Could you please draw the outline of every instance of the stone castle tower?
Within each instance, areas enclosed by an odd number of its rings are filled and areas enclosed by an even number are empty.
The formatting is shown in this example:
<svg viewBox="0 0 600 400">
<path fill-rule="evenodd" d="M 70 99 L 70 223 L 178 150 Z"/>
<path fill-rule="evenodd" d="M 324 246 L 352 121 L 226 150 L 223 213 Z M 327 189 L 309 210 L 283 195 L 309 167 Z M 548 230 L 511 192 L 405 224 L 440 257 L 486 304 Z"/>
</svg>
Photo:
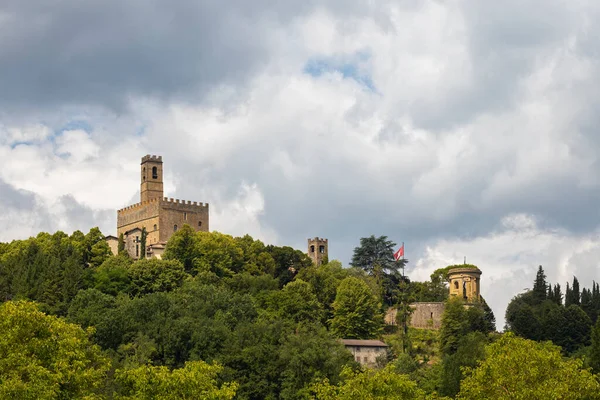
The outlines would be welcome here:
<svg viewBox="0 0 600 400">
<path fill-rule="evenodd" d="M 139 259 L 141 252 L 141 238 L 142 228 L 146 229 L 146 256 L 160 255 L 171 235 L 185 224 L 189 225 L 197 231 L 209 231 L 209 204 L 188 201 L 164 197 L 163 186 L 163 163 L 162 156 L 146 155 L 141 160 L 140 202 L 121 209 L 117 211 L 117 236 L 123 233 L 126 244 L 126 248 L 131 257 Z"/>
<path fill-rule="evenodd" d="M 152 200 L 163 198 L 163 164 L 161 156 L 148 156 L 143 157 L 141 163 L 141 183 L 140 192 L 141 202 L 146 202 Z"/>
<path fill-rule="evenodd" d="M 482 273 L 479 268 L 466 266 L 464 267 L 458 266 L 448 271 L 449 291 L 450 296 L 457 296 L 461 297 L 468 302 L 475 302 L 480 301 L 480 277 Z"/>
<path fill-rule="evenodd" d="M 316 237 L 313 239 L 308 238 L 308 255 L 312 260 L 314 264 L 318 266 L 328 261 L 328 239 Z"/>
</svg>

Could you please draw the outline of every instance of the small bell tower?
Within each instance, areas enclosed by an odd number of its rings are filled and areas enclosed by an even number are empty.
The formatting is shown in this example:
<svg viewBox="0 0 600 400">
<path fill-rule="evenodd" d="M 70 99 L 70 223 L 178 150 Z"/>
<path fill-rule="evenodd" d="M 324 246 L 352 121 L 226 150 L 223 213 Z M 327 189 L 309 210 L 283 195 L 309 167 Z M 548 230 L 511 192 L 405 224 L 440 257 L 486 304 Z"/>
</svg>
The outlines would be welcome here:
<svg viewBox="0 0 600 400">
<path fill-rule="evenodd" d="M 313 239 L 308 239 L 308 255 L 312 260 L 315 265 L 318 266 L 328 261 L 328 239 L 316 237 Z"/>
<path fill-rule="evenodd" d="M 144 202 L 157 199 L 162 199 L 164 194 L 163 187 L 163 167 L 162 156 L 146 155 L 141 159 L 141 183 L 140 194 L 141 202 Z"/>
</svg>

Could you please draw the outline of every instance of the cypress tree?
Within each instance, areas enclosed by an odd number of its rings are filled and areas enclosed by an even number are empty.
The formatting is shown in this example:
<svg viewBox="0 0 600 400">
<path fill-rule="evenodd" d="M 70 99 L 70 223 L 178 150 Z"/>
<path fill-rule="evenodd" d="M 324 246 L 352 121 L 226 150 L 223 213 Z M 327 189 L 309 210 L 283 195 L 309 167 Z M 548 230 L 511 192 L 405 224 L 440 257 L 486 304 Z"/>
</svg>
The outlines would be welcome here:
<svg viewBox="0 0 600 400">
<path fill-rule="evenodd" d="M 567 307 L 572 304 L 572 290 L 571 290 L 568 282 L 566 283 L 565 298 L 565 307 Z"/>
<path fill-rule="evenodd" d="M 118 254 L 122 254 L 125 250 L 125 244 L 123 232 L 119 234 L 118 243 Z"/>
<path fill-rule="evenodd" d="M 563 299 L 563 293 L 562 295 L 560 284 L 559 285 L 558 283 L 554 285 L 554 288 L 552 300 L 557 304 L 560 305 L 562 305 Z"/>
<path fill-rule="evenodd" d="M 592 300 L 592 293 L 590 289 L 584 288 L 581 293 L 581 307 L 586 314 L 593 320 L 594 318 L 594 312 Z"/>
<path fill-rule="evenodd" d="M 592 342 L 589 355 L 589 361 L 590 365 L 595 373 L 600 373 L 600 320 L 599 318 L 592 330 L 591 335 L 591 342 Z"/>
<path fill-rule="evenodd" d="M 572 293 L 573 304 L 579 305 L 581 304 L 580 299 L 580 289 L 578 279 L 574 276 L 573 280 Z"/>
<path fill-rule="evenodd" d="M 147 236 L 147 232 L 145 227 L 142 228 L 141 236 L 141 240 L 140 247 L 141 247 L 140 252 L 140 259 L 145 259 L 146 257 L 146 246 Z"/>
<path fill-rule="evenodd" d="M 547 294 L 546 289 L 547 287 L 546 276 L 541 265 L 540 265 L 538 269 L 534 283 L 533 290 L 533 296 L 537 303 L 543 302 L 546 298 Z"/>
</svg>

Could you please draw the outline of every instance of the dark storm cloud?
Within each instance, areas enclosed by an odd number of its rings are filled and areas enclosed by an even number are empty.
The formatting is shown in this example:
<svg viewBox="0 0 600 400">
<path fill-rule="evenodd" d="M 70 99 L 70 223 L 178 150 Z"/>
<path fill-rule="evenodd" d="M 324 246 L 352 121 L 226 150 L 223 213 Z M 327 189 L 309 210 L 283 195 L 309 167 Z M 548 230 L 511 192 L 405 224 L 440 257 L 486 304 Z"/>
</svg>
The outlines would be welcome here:
<svg viewBox="0 0 600 400">
<path fill-rule="evenodd" d="M 138 96 L 165 100 L 180 99 L 199 102 L 208 91 L 218 85 L 234 85 L 239 90 L 269 59 L 269 48 L 281 28 L 315 8 L 315 2 L 275 2 L 268 0 L 249 1 L 239 0 L 229 2 L 178 0 L 92 0 L 88 1 L 64 0 L 58 2 L 9 0 L 0 5 L 0 107 L 29 111 L 65 105 L 91 105 L 107 107 L 117 112 L 123 112 L 129 100 Z M 345 2 L 329 1 L 322 4 L 338 11 L 352 12 L 361 1 L 344 6 Z"/>
<path fill-rule="evenodd" d="M 5 212 L 11 211 L 31 210 L 35 205 L 35 194 L 24 190 L 20 190 L 0 179 L 0 204 Z"/>
</svg>

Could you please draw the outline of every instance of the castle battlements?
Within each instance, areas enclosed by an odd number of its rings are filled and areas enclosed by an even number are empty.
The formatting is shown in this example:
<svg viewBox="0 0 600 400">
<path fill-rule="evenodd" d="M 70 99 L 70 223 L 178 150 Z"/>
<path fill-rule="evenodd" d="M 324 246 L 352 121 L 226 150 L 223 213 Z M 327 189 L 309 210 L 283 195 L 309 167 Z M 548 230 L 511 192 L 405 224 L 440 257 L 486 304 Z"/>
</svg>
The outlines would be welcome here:
<svg viewBox="0 0 600 400">
<path fill-rule="evenodd" d="M 195 201 L 183 200 L 165 197 L 161 200 L 161 204 L 170 207 L 168 208 L 195 209 L 208 209 L 209 205 L 208 203 L 197 202 Z"/>
<path fill-rule="evenodd" d="M 159 202 L 159 199 L 152 199 L 150 200 L 144 201 L 133 204 L 118 210 L 116 211 L 119 213 L 130 210 L 134 210 L 137 209 L 142 208 L 148 205 Z"/>
<path fill-rule="evenodd" d="M 328 239 L 324 238 L 314 237 L 316 238 L 309 238 L 308 241 L 313 241 L 324 242 L 328 242 Z"/>
<path fill-rule="evenodd" d="M 162 162 L 162 156 L 151 155 L 147 155 L 143 157 L 142 156 L 141 163 L 143 163 L 148 161 L 161 162 Z"/>
<path fill-rule="evenodd" d="M 118 210 L 117 212 L 120 213 L 127 211 L 131 211 L 135 210 L 151 205 L 158 203 L 168 206 L 169 208 L 192 209 L 208 209 L 209 205 L 208 203 L 197 202 L 164 197 L 165 198 L 159 199 L 153 199 L 136 203 Z"/>
</svg>

